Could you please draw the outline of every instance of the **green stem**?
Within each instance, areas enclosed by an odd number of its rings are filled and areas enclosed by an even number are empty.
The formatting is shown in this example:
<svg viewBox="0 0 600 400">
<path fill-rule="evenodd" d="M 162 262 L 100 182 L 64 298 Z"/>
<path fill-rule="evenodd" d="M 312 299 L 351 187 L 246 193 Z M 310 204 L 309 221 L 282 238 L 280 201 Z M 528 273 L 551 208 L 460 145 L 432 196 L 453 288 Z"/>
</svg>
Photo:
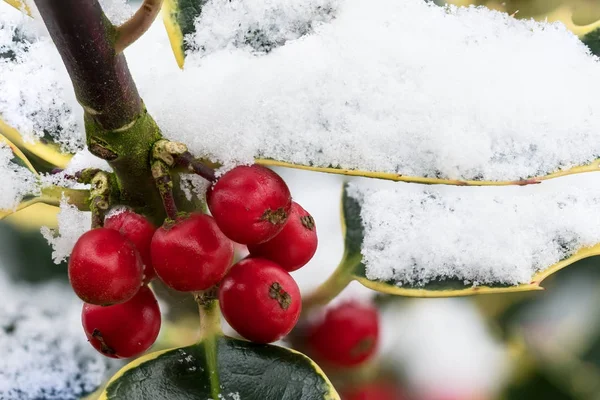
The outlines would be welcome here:
<svg viewBox="0 0 600 400">
<path fill-rule="evenodd" d="M 200 342 L 210 339 L 222 334 L 221 325 L 221 315 L 219 307 L 219 303 L 216 296 L 216 288 L 212 288 L 205 291 L 194 293 L 194 297 L 198 305 L 200 320 Z"/>
<path fill-rule="evenodd" d="M 344 290 L 353 279 L 352 275 L 346 267 L 345 258 L 328 279 L 324 282 L 314 291 L 309 295 L 303 298 L 302 311 L 305 315 L 315 308 L 328 304 Z"/>
</svg>

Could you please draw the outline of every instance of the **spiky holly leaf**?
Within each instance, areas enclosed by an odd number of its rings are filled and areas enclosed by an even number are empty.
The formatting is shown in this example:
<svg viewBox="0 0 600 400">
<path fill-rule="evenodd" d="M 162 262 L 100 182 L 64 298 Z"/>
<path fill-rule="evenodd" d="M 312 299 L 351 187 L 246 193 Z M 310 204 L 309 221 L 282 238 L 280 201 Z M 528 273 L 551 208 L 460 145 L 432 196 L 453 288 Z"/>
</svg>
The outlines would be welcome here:
<svg viewBox="0 0 600 400">
<path fill-rule="evenodd" d="M 119 399 L 138 400 L 154 398 L 168 398 L 172 400 L 212 399 L 233 400 L 237 399 L 250 400 L 339 400 L 339 396 L 320 368 L 309 358 L 293 350 L 271 345 L 261 345 L 218 335 L 190 346 L 151 353 L 136 360 L 126 366 L 112 378 L 99 400 L 115 400 Z"/>
</svg>

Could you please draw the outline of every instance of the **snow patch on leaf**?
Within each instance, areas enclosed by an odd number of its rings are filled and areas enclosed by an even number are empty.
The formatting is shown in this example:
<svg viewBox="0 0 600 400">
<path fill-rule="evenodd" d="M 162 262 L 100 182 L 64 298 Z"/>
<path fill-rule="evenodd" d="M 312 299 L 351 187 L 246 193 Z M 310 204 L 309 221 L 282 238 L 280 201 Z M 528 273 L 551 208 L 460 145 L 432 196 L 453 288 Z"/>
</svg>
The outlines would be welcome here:
<svg viewBox="0 0 600 400">
<path fill-rule="evenodd" d="M 582 43 L 560 23 L 543 23 L 513 19 L 507 15 L 482 8 L 442 8 L 420 0 L 376 0 L 369 2 L 357 0 L 338 0 L 334 19 L 315 25 L 312 32 L 258 57 L 253 48 L 225 44 L 213 45 L 211 52 L 189 52 L 183 72 L 172 61 L 165 32 L 153 30 L 129 49 L 129 61 L 143 97 L 167 137 L 186 143 L 195 154 L 225 163 L 249 163 L 254 156 L 322 167 L 332 166 L 415 176 L 493 180 L 520 179 L 590 162 L 600 155 L 600 112 L 596 106 L 600 83 L 600 63 Z M 294 17 L 286 12 L 301 4 L 308 10 L 314 1 L 295 1 L 289 9 L 280 2 L 264 2 L 264 16 L 257 12 L 249 16 L 269 24 L 271 14 L 287 18 L 273 22 L 280 26 L 293 25 Z M 199 20 L 198 46 L 220 43 L 224 36 L 217 29 L 220 14 L 209 10 Z M 224 2 L 219 10 L 236 10 L 237 2 L 231 7 Z"/>
<path fill-rule="evenodd" d="M 571 176 L 524 187 L 461 187 L 441 185 L 434 186 L 362 180 L 349 185 L 348 194 L 362 205 L 360 216 L 365 233 L 361 249 L 368 279 L 392 281 L 400 285 L 420 286 L 434 280 L 455 279 L 475 284 L 510 284 L 529 283 L 534 273 L 544 269 L 569 256 L 580 249 L 600 243 L 600 173 Z"/>
</svg>

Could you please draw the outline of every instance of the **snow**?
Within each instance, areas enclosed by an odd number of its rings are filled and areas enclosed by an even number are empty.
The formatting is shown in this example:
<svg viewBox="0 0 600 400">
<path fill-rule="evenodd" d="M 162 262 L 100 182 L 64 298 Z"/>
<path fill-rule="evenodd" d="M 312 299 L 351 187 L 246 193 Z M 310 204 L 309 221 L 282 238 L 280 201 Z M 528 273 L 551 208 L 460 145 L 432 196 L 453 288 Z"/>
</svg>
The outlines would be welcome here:
<svg viewBox="0 0 600 400">
<path fill-rule="evenodd" d="M 75 153 L 67 166 L 64 171 L 64 172 L 68 174 L 73 175 L 78 172 L 88 168 L 94 168 L 109 172 L 112 172 L 112 169 L 106 161 L 90 153 L 86 146 L 84 149 Z"/>
<path fill-rule="evenodd" d="M 546 268 L 584 247 L 600 243 L 600 173 L 589 173 L 523 187 L 462 187 L 439 185 L 433 186 L 364 180 L 349 184 L 349 195 L 363 205 L 360 216 L 365 232 L 361 250 L 369 279 L 396 281 L 400 285 L 419 286 L 433 280 L 452 278 L 476 284 L 497 283 L 511 284 L 528 283 L 535 272 Z"/>
<path fill-rule="evenodd" d="M 77 104 L 70 81 L 59 55 L 40 22 L 26 16 L 2 1 L 0 5 L 0 76 L 0 119 L 19 131 L 27 141 L 36 138 L 49 137 L 60 144 L 65 151 L 75 151 L 83 145 L 83 124 L 81 107 Z"/>
<path fill-rule="evenodd" d="M 595 106 L 600 76 L 598 61 L 563 25 L 514 20 L 508 15 L 480 8 L 442 8 L 420 0 L 376 0 L 366 3 L 359 0 L 274 0 L 269 2 L 257 1 L 209 2 L 204 6 L 197 33 L 186 38 L 197 51 L 189 53 L 183 73 L 175 65 L 164 29 L 160 23 L 125 53 L 146 104 L 168 137 L 187 143 L 196 154 L 226 163 L 249 162 L 256 156 L 320 166 L 334 166 L 433 177 L 484 179 L 520 179 L 590 162 L 600 154 L 600 141 L 595 133 L 600 129 L 600 115 Z M 0 115 L 28 135 L 39 134 L 42 125 L 70 149 L 81 145 L 81 115 L 60 60 L 48 37 L 36 36 L 28 51 L 20 50 L 17 62 L 3 60 L 1 85 L 12 89 L 0 91 Z M 17 12 L 2 4 L 3 46 L 15 47 L 7 37 L 17 28 L 28 24 Z M 132 12 L 121 7 L 123 1 L 112 0 L 110 13 L 118 23 Z"/>
<path fill-rule="evenodd" d="M 10 281 L 0 267 L 0 291 L 5 300 L 0 308 L 0 398 L 4 399 L 23 400 L 34 399 L 61 400 L 78 399 L 83 395 L 94 391 L 106 379 L 109 368 L 116 365 L 98 353 L 88 344 L 80 323 L 81 303 L 65 283 L 48 283 L 41 285 L 28 285 Z"/>
<path fill-rule="evenodd" d="M 211 0 L 202 6 L 202 13 L 195 23 L 195 33 L 186 38 L 186 44 L 191 48 L 191 52 L 206 56 L 227 48 L 241 48 L 257 54 L 264 54 L 284 45 L 288 42 L 312 33 L 322 24 L 331 21 L 338 6 L 339 0 L 279 0 L 266 2 L 262 0 L 237 0 L 226 2 Z"/>
<path fill-rule="evenodd" d="M 458 399 L 495 398 L 509 377 L 510 359 L 507 349 L 492 335 L 481 315 L 473 304 L 461 299 L 419 299 L 403 303 L 393 303 L 384 308 L 381 328 L 382 344 L 379 353 L 388 359 L 403 372 L 417 398 L 454 398 Z"/>
<path fill-rule="evenodd" d="M 210 185 L 209 181 L 206 180 L 198 175 L 185 173 L 180 173 L 180 187 L 185 196 L 188 201 L 191 201 L 195 198 L 204 199 L 207 190 Z"/>
<path fill-rule="evenodd" d="M 0 188 L 3 188 L 0 192 L 0 210 L 9 210 L 15 208 L 25 195 L 36 194 L 40 191 L 37 185 L 37 180 L 34 174 L 26 168 L 16 164 L 11 161 L 15 156 L 9 146 L 0 141 Z"/>
<path fill-rule="evenodd" d="M 130 64 L 146 104 L 168 137 L 187 143 L 195 153 L 225 163 L 248 162 L 255 156 L 318 166 L 336 166 L 409 175 L 481 179 L 519 179 L 589 162 L 600 154 L 600 142 L 595 134 L 600 126 L 600 114 L 596 111 L 594 94 L 600 81 L 600 66 L 584 45 L 561 25 L 514 20 L 507 15 L 478 8 L 440 8 L 419 0 L 338 1 L 330 21 L 316 23 L 306 35 L 291 40 L 265 54 L 238 38 L 244 27 L 264 18 L 268 26 L 274 14 L 289 21 L 306 20 L 316 2 L 308 0 L 285 6 L 283 1 L 251 2 L 245 7 L 236 2 L 208 2 L 203 9 L 206 15 L 198 21 L 199 34 L 187 38 L 198 47 L 207 46 L 211 51 L 189 52 L 183 73 L 166 56 L 170 50 L 163 31 L 152 31 L 128 51 Z M 213 15 L 238 20 L 242 27 L 231 39 L 218 30 Z M 281 30 L 262 29 L 269 42 L 278 42 L 283 24 Z"/>
<path fill-rule="evenodd" d="M 42 227 L 41 232 L 44 237 L 52 245 L 53 249 L 52 258 L 58 264 L 65 260 L 70 254 L 76 242 L 82 234 L 91 229 L 91 213 L 80 211 L 73 205 L 68 204 L 67 199 L 63 198 L 60 205 L 60 210 L 58 214 L 58 231 L 52 230 L 47 227 Z"/>
</svg>

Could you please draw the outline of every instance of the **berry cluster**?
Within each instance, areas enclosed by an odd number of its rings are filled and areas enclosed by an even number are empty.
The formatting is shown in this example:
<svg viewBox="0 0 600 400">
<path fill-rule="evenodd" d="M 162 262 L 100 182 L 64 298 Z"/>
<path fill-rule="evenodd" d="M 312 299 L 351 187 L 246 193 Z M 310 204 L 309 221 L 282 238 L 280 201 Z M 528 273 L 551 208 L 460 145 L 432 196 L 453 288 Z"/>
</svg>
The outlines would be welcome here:
<svg viewBox="0 0 600 400">
<path fill-rule="evenodd" d="M 187 292 L 199 292 L 218 286 L 221 311 L 228 322 L 242 337 L 258 343 L 273 342 L 288 334 L 296 324 L 301 310 L 301 299 L 298 286 L 289 273 L 305 265 L 316 252 L 317 238 L 314 220 L 301 206 L 292 201 L 289 189 L 280 176 L 266 168 L 255 165 L 237 167 L 220 177 L 207 193 L 207 203 L 212 216 L 199 213 L 186 214 L 167 221 L 158 230 L 142 216 L 131 211 L 125 211 L 106 218 L 104 227 L 91 230 L 80 237 L 75 246 L 69 261 L 69 278 L 74 291 L 85 303 L 82 316 L 83 326 L 92 345 L 106 356 L 118 358 L 135 356 L 148 349 L 156 339 L 160 326 L 160 313 L 155 297 L 147 285 L 155 276 L 172 289 Z M 248 246 L 249 256 L 231 267 L 234 256 L 234 241 Z"/>
</svg>

